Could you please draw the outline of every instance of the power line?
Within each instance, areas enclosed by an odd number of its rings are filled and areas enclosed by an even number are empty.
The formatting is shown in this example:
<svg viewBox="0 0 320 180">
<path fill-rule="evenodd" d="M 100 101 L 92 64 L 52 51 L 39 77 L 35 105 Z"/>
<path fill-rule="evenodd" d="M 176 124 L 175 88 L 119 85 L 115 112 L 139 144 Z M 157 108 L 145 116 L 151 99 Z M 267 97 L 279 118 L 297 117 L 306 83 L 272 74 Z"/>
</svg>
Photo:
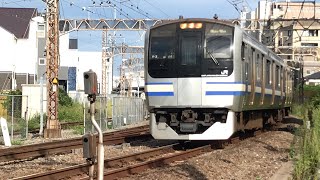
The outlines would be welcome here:
<svg viewBox="0 0 320 180">
<path fill-rule="evenodd" d="M 133 6 L 133 3 L 132 5 L 131 3 L 132 6 L 130 6 L 125 5 L 125 4 L 120 1 L 114 0 L 114 1 L 119 3 L 120 4 L 121 4 L 126 7 L 134 11 L 135 12 L 140 14 L 148 18 L 152 18 L 147 15 L 149 14 L 142 13 L 141 11 L 137 11 L 139 10 L 139 8 L 137 5 L 136 7 L 138 10 L 137 10 L 132 7 Z M 117 5 L 115 4 L 114 4 L 115 6 Z"/>
<path fill-rule="evenodd" d="M 157 9 L 164 14 L 169 18 L 170 16 L 158 7 L 156 6 L 155 6 L 146 0 L 142 0 L 144 1 L 151 6 Z"/>
</svg>

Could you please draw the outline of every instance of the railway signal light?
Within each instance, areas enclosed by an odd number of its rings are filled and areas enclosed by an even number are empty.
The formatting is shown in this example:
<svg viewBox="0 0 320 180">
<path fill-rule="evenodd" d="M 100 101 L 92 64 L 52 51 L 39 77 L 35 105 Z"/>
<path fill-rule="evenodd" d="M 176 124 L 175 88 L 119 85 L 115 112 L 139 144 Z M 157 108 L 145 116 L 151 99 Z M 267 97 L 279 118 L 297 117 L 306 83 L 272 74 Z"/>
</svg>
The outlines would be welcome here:
<svg viewBox="0 0 320 180">
<path fill-rule="evenodd" d="M 91 134 L 86 134 L 82 137 L 83 151 L 83 158 L 85 158 L 89 159 L 94 160 L 94 159 L 96 156 L 96 139 L 95 135 L 94 135 L 90 133 Z"/>
<path fill-rule="evenodd" d="M 97 76 L 95 72 L 90 69 L 89 71 L 84 72 L 84 88 L 85 94 L 92 95 L 96 95 L 98 94 L 97 87 L 98 85 L 97 80 Z"/>
</svg>

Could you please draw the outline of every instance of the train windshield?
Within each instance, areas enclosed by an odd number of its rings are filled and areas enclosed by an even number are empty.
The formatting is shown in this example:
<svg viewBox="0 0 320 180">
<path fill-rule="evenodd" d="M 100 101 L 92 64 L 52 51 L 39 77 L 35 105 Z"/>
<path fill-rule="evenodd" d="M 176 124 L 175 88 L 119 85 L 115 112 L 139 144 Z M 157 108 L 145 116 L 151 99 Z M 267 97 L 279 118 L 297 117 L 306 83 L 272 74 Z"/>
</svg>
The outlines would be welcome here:
<svg viewBox="0 0 320 180">
<path fill-rule="evenodd" d="M 233 28 L 225 25 L 214 23 L 196 23 L 201 25 L 197 29 L 188 28 L 188 25 L 195 24 L 195 23 L 182 23 L 187 27 L 180 26 L 180 22 L 176 24 L 171 24 L 162 26 L 150 30 L 148 66 L 149 75 L 155 78 L 165 78 L 188 77 L 219 76 L 229 76 L 233 71 L 232 51 L 233 37 Z"/>
<path fill-rule="evenodd" d="M 205 49 L 204 47 L 205 54 L 205 58 L 211 58 L 210 54 L 216 58 L 231 58 L 232 54 L 231 55 L 232 35 L 232 28 L 223 25 L 217 24 L 207 24 L 207 26 L 205 32 Z"/>
<path fill-rule="evenodd" d="M 151 32 L 150 38 L 150 42 L 149 57 L 148 66 L 149 74 L 154 77 L 175 77 L 176 75 L 175 62 L 176 64 L 176 38 L 175 40 L 176 32 L 176 27 L 175 23 L 170 25 L 160 27 L 155 30 Z"/>
</svg>

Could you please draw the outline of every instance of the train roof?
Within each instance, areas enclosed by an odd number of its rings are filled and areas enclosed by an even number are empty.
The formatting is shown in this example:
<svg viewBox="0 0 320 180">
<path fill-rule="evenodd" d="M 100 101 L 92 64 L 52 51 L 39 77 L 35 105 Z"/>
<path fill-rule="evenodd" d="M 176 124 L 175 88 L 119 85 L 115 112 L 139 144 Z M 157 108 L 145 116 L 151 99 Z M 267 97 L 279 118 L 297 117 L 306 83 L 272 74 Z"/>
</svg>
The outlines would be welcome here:
<svg viewBox="0 0 320 180">
<path fill-rule="evenodd" d="M 157 24 L 151 27 L 150 29 L 152 29 L 165 25 L 177 23 L 190 22 L 200 22 L 217 23 L 222 24 L 227 26 L 234 27 L 234 25 L 233 21 L 229 20 L 220 20 L 216 19 L 202 18 L 188 18 L 186 19 L 180 19 L 168 20 L 164 20 L 160 23 Z"/>
<path fill-rule="evenodd" d="M 185 19 L 180 19 L 168 20 L 164 20 L 161 22 L 151 27 L 150 29 L 152 29 L 166 25 L 171 24 L 177 23 L 192 22 L 201 22 L 216 23 L 225 25 L 233 28 L 237 27 L 242 31 L 244 35 L 244 39 L 251 42 L 251 44 L 255 46 L 257 48 L 262 52 L 270 57 L 277 60 L 283 65 L 285 65 L 285 64 L 282 58 L 281 58 L 274 52 L 268 48 L 254 37 L 244 30 L 240 28 L 240 27 L 237 22 L 238 21 L 230 20 L 211 19 L 207 18 L 187 18 Z"/>
</svg>

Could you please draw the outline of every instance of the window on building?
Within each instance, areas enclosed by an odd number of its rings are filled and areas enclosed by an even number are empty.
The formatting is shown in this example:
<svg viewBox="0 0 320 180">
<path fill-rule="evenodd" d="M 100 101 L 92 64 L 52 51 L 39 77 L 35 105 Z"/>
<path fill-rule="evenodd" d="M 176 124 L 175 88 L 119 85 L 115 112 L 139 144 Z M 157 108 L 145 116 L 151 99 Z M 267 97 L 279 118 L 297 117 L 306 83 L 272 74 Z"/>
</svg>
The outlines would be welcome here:
<svg viewBox="0 0 320 180">
<path fill-rule="evenodd" d="M 311 74 L 310 70 L 307 70 L 307 75 Z"/>
<path fill-rule="evenodd" d="M 318 30 L 309 30 L 309 36 L 318 36 Z"/>
<path fill-rule="evenodd" d="M 69 49 L 78 49 L 78 39 L 69 39 Z"/>
<path fill-rule="evenodd" d="M 313 47 L 317 47 L 318 45 L 318 43 L 301 43 L 301 46 Z"/>
<path fill-rule="evenodd" d="M 45 25 L 43 24 L 38 24 L 38 30 L 40 31 L 44 31 L 45 29 Z"/>
<path fill-rule="evenodd" d="M 291 43 L 287 43 L 288 47 L 289 46 L 293 45 Z"/>
<path fill-rule="evenodd" d="M 288 54 L 287 59 L 289 59 L 290 61 L 291 57 L 290 54 L 289 56 Z"/>
<path fill-rule="evenodd" d="M 45 59 L 46 60 L 47 59 L 43 58 L 39 58 L 39 65 L 45 65 L 46 63 Z"/>
<path fill-rule="evenodd" d="M 303 31 L 303 36 L 316 37 L 318 36 L 318 30 L 307 30 Z"/>
</svg>

